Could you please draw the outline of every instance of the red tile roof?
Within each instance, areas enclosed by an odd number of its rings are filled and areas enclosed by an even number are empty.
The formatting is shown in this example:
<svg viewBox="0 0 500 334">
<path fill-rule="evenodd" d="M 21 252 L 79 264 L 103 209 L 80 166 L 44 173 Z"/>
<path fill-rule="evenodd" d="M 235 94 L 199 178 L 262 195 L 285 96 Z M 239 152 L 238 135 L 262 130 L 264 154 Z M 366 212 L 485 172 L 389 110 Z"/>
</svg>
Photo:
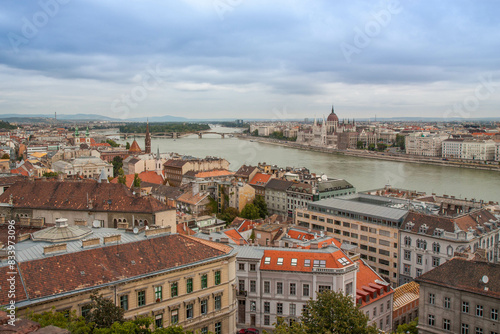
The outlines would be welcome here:
<svg viewBox="0 0 500 334">
<path fill-rule="evenodd" d="M 391 294 L 394 292 L 389 283 L 383 284 L 379 282 L 385 282 L 373 269 L 362 260 L 357 260 L 358 266 L 358 271 L 356 279 L 356 297 L 357 303 L 363 306 L 367 305 L 373 302 Z M 366 298 L 369 294 L 369 298 L 368 302 Z"/>
<path fill-rule="evenodd" d="M 248 184 L 260 186 L 265 186 L 270 179 L 271 177 L 271 175 L 262 173 L 257 173 L 252 179 Z"/>
<path fill-rule="evenodd" d="M 155 172 L 153 171 L 146 171 L 138 174 L 139 179 L 143 182 L 151 183 L 156 184 L 163 184 L 163 178 Z M 135 177 L 135 174 L 128 174 L 126 175 L 125 176 L 125 185 L 129 188 L 131 188 Z M 118 183 L 118 176 L 110 181 L 112 183 Z"/>
<path fill-rule="evenodd" d="M 15 208 L 22 208 L 56 210 L 100 211 L 152 213 L 161 211 L 165 211 L 169 209 L 165 204 L 151 197 L 141 197 L 133 196 L 126 186 L 121 184 L 89 182 L 53 181 L 41 181 L 23 181 L 15 183 L 2 194 L 0 196 L 0 203 L 8 203 L 11 199 Z"/>
<path fill-rule="evenodd" d="M 228 229 L 230 230 L 223 231 L 223 233 L 233 240 L 237 245 L 247 245 L 248 243 L 239 232 L 235 229 Z"/>
<path fill-rule="evenodd" d="M 323 252 L 299 251 L 273 250 L 265 250 L 261 261 L 260 268 L 261 270 L 284 271 L 307 272 L 313 272 L 314 260 L 324 261 L 325 265 L 324 268 L 329 269 L 338 269 L 346 267 L 340 263 L 339 259 L 344 258 L 348 264 L 354 263 L 340 250 L 335 250 L 330 253 Z M 280 257 L 284 260 L 282 265 L 277 264 Z M 310 266 L 305 266 L 305 261 L 306 259 L 310 260 Z M 292 265 L 292 259 L 297 259 L 297 265 Z M 270 263 L 266 264 L 266 258 L 270 257 Z"/>
<path fill-rule="evenodd" d="M 30 300 L 96 287 L 104 284 L 155 273 L 159 271 L 173 269 L 179 266 L 192 264 L 227 254 L 233 249 L 225 245 L 221 246 L 192 237 L 175 234 L 157 237 L 136 242 L 121 244 L 119 248 L 115 247 L 105 247 L 70 253 L 19 263 L 20 270 L 27 293 Z M 2 291 L 6 291 L 6 279 L 10 276 L 8 267 L 0 267 L 0 286 Z M 27 297 L 22 284 L 16 284 L 16 301 L 26 300 Z M 9 301 L 6 293 L 1 293 L 0 298 L 0 305 L 6 305 Z M 16 282 L 21 282 L 18 276 Z"/>
<path fill-rule="evenodd" d="M 226 170 L 213 170 L 209 171 L 205 171 L 196 173 L 195 176 L 197 178 L 207 178 L 212 177 L 229 176 L 234 175 L 234 172 L 233 172 Z"/>
</svg>

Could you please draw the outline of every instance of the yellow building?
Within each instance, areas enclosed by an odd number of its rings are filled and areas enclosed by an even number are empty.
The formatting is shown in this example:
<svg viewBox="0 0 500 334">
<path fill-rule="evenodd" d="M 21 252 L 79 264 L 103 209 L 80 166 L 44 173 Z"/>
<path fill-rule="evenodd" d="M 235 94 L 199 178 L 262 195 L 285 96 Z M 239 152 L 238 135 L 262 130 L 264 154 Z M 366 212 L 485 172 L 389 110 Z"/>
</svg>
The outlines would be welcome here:
<svg viewBox="0 0 500 334">
<path fill-rule="evenodd" d="M 81 226 L 69 226 L 62 220 L 51 230 L 47 229 L 39 236 L 33 233 L 32 238 L 16 244 L 18 264 L 15 277 L 16 291 L 15 301 L 19 316 L 28 309 L 37 313 L 50 310 L 54 307 L 58 311 L 76 310 L 78 315 L 87 312 L 91 293 L 96 292 L 110 299 L 125 310 L 125 318 L 144 316 L 154 317 L 156 327 L 180 325 L 189 330 L 206 330 L 216 333 L 232 333 L 236 332 L 235 319 L 236 306 L 234 293 L 236 252 L 230 246 L 177 234 L 164 234 L 166 228 L 152 229 L 137 234 L 117 231 L 111 236 L 108 229 L 92 229 Z M 6 282 L 12 271 L 5 258 L 0 263 L 1 282 Z M 6 292 L 0 295 L 0 305 L 8 305 L 10 301 Z M 72 236 L 75 240 L 62 242 L 57 240 L 62 234 L 66 240 Z M 2 291 L 8 288 L 2 283 Z"/>
</svg>

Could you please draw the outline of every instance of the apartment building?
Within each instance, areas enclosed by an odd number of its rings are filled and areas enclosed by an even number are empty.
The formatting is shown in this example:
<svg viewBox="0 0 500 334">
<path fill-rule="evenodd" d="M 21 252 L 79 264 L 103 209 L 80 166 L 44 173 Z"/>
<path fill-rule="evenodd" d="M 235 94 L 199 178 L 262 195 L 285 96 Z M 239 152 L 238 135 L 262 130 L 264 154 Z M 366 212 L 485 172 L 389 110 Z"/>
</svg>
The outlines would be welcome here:
<svg viewBox="0 0 500 334">
<path fill-rule="evenodd" d="M 491 161 L 495 159 L 495 155 L 496 145 L 495 141 L 491 140 L 465 139 L 448 139 L 443 141 L 442 146 L 443 158 L 451 158 L 468 160 Z"/>
<path fill-rule="evenodd" d="M 288 217 L 293 217 L 296 209 L 299 208 L 305 208 L 308 204 L 313 202 L 316 194 L 317 196 L 317 189 L 310 184 L 301 182 L 293 182 L 287 190 L 287 211 Z"/>
<path fill-rule="evenodd" d="M 405 144 L 406 154 L 413 155 L 423 156 L 440 157 L 442 154 L 442 142 L 448 137 L 447 135 L 426 133 L 422 132 L 414 132 L 416 133 L 411 133 L 405 137 Z"/>
<path fill-rule="evenodd" d="M 500 265 L 479 261 L 469 261 L 458 258 L 453 258 L 442 265 L 424 274 L 415 280 L 420 284 L 419 321 L 419 333 L 426 334 L 434 333 L 493 334 L 500 332 L 499 314 L 500 310 Z"/>
<path fill-rule="evenodd" d="M 238 328 L 254 327 L 271 330 L 278 317 L 282 317 L 289 322 L 298 321 L 307 302 L 311 298 L 315 299 L 318 292 L 325 290 L 341 290 L 353 297 L 355 303 L 356 274 L 358 269 L 358 264 L 354 262 L 337 247 L 331 246 L 319 249 L 286 249 L 245 246 L 236 248 L 238 253 L 236 266 L 237 286 L 237 301 L 238 305 L 237 318 Z"/>
<path fill-rule="evenodd" d="M 479 248 L 483 250 L 487 261 L 498 263 L 500 230 L 500 221 L 490 212 L 484 209 L 480 209 L 464 214 L 457 215 L 453 217 L 446 217 L 413 212 L 409 212 L 401 227 L 400 234 L 400 263 L 399 270 L 400 284 L 405 284 L 448 261 L 458 253 L 475 253 Z"/>
<path fill-rule="evenodd" d="M 180 325 L 189 330 L 222 334 L 236 332 L 235 319 L 236 308 L 234 294 L 236 253 L 230 246 L 181 235 L 164 234 L 167 229 L 151 229 L 136 234 L 114 229 L 92 229 L 81 226 L 68 226 L 60 221 L 54 228 L 39 231 L 46 238 L 37 242 L 37 237 L 22 241 L 16 245 L 18 268 L 16 272 L 16 306 L 19 316 L 29 311 L 39 313 L 53 310 L 64 312 L 76 311 L 79 316 L 89 311 L 90 296 L 94 291 L 107 297 L 124 310 L 126 319 L 142 316 L 154 317 L 155 327 L 166 327 L 172 325 Z M 12 275 L 6 259 L 0 259 L 0 277 L 4 283 Z M 7 305 L 9 300 L 6 292 L 0 295 L 0 305 Z"/>
<path fill-rule="evenodd" d="M 60 172 L 70 176 L 73 175 L 79 175 L 85 178 L 94 178 L 99 175 L 100 175 L 103 170 L 105 177 L 113 177 L 113 168 L 112 164 L 105 162 L 98 157 L 92 156 L 90 157 L 81 157 L 72 159 L 69 161 L 65 161 L 61 160 L 57 161 L 52 164 L 52 169 L 56 172 Z"/>
<path fill-rule="evenodd" d="M 286 180 L 278 179 L 272 179 L 265 185 L 265 199 L 267 206 L 269 214 L 276 214 L 280 215 L 284 217 L 288 216 L 287 203 L 287 189 L 294 183 Z"/>
<path fill-rule="evenodd" d="M 408 212 L 406 207 L 407 201 L 379 196 L 363 194 L 356 194 L 337 198 L 332 198 L 310 203 L 307 208 L 298 208 L 296 212 L 295 224 L 304 227 L 333 236 L 340 242 L 356 246 L 363 260 L 387 281 L 395 287 L 398 283 L 399 228 L 403 222 Z"/>
</svg>

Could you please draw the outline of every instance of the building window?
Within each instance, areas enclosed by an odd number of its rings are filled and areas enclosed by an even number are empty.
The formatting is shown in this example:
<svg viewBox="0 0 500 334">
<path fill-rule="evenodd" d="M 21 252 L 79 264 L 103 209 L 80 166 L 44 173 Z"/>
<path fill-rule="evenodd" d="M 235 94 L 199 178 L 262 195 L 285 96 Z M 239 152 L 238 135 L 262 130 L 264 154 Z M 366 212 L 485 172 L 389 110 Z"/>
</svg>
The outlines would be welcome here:
<svg viewBox="0 0 500 334">
<path fill-rule="evenodd" d="M 283 294 L 283 283 L 281 282 L 277 282 L 276 290 L 276 294 L 281 294 L 279 295 Z"/>
<path fill-rule="evenodd" d="M 186 305 L 186 319 L 190 319 L 193 318 L 193 304 L 190 304 Z"/>
<path fill-rule="evenodd" d="M 290 292 L 289 294 L 294 296 L 295 294 L 296 296 L 296 283 L 290 283 Z"/>
<path fill-rule="evenodd" d="M 200 301 L 200 312 L 202 315 L 206 315 L 208 310 L 208 303 L 207 299 L 204 299 Z"/>
<path fill-rule="evenodd" d="M 221 282 L 221 273 L 220 271 L 216 271 L 215 274 L 215 285 L 219 285 Z"/>
<path fill-rule="evenodd" d="M 373 317 L 376 317 L 377 315 L 377 307 L 374 307 L 373 310 Z"/>
<path fill-rule="evenodd" d="M 175 297 L 178 296 L 178 284 L 177 282 L 173 282 L 171 285 L 171 297 Z"/>
<path fill-rule="evenodd" d="M 239 291 L 243 292 L 243 291 L 247 290 L 245 288 L 245 280 L 239 280 Z"/>
<path fill-rule="evenodd" d="M 186 293 L 191 293 L 193 290 L 193 280 L 192 278 L 188 278 L 186 282 Z"/>
<path fill-rule="evenodd" d="M 296 305 L 292 303 L 290 304 L 289 305 L 289 315 L 294 316 L 296 315 Z"/>
<path fill-rule="evenodd" d="M 422 255 L 418 254 L 417 253 L 417 257 L 416 261 L 418 265 L 422 265 Z"/>
<path fill-rule="evenodd" d="M 310 267 L 311 263 L 311 260 L 309 259 L 305 259 L 304 262 L 304 266 L 306 267 Z"/>
<path fill-rule="evenodd" d="M 347 284 L 346 285 L 345 292 L 347 295 L 351 295 L 353 291 L 353 283 L 351 282 Z"/>
<path fill-rule="evenodd" d="M 163 315 L 161 314 L 159 314 L 155 316 L 155 327 L 158 328 L 163 328 Z"/>
<path fill-rule="evenodd" d="M 81 314 L 83 318 L 87 317 L 90 312 L 92 308 L 90 304 L 89 305 L 85 305 L 81 307 Z"/>
<path fill-rule="evenodd" d="M 265 293 L 269 294 L 270 292 L 270 281 L 264 281 L 264 293 Z"/>
<path fill-rule="evenodd" d="M 303 284 L 303 296 L 309 296 L 309 284 Z"/>
<path fill-rule="evenodd" d="M 451 298 L 449 297 L 444 297 L 444 308 L 449 309 L 451 308 Z"/>
<path fill-rule="evenodd" d="M 204 326 L 206 327 L 202 327 L 201 332 L 201 334 L 208 334 L 208 326 Z"/>
<path fill-rule="evenodd" d="M 411 259 L 411 251 L 409 250 L 404 250 L 404 259 L 410 261 Z"/>
<path fill-rule="evenodd" d="M 155 289 L 155 300 L 158 302 L 162 300 L 162 286 L 157 286 L 153 289 Z"/>
<path fill-rule="evenodd" d="M 469 302 L 467 302 L 463 301 L 462 304 L 462 313 L 469 313 Z"/>
<path fill-rule="evenodd" d="M 250 271 L 256 271 L 256 264 L 250 264 Z"/>
<path fill-rule="evenodd" d="M 219 295 L 214 297 L 214 309 L 216 310 L 220 310 L 221 308 L 221 295 Z"/>
<path fill-rule="evenodd" d="M 467 324 L 463 324 L 462 322 L 461 327 L 461 334 L 469 334 L 469 325 Z"/>
<path fill-rule="evenodd" d="M 404 269 L 404 274 L 407 275 L 411 275 L 411 265 L 407 264 L 404 264 L 403 271 Z"/>
<path fill-rule="evenodd" d="M 440 258 L 436 257 L 432 257 L 432 263 L 433 267 L 436 267 L 440 265 Z"/>
<path fill-rule="evenodd" d="M 243 263 L 239 263 L 239 269 L 240 271 L 244 271 L 245 269 L 245 264 Z"/>
<path fill-rule="evenodd" d="M 493 309 L 491 309 L 490 318 L 492 320 L 498 320 L 498 309 L 491 308 Z"/>
<path fill-rule="evenodd" d="M 250 292 L 251 292 L 255 293 L 256 291 L 256 282 L 255 280 L 251 280 L 250 283 Z"/>
<path fill-rule="evenodd" d="M 179 319 L 178 316 L 178 310 L 176 309 L 171 311 L 171 324 L 177 324 Z"/>
<path fill-rule="evenodd" d="M 215 334 L 222 334 L 222 324 L 221 322 L 217 322 L 216 324 L 215 322 Z"/>
<path fill-rule="evenodd" d="M 451 328 L 451 321 L 448 319 L 443 319 L 443 328 L 444 330 L 448 330 L 448 332 Z"/>
<path fill-rule="evenodd" d="M 405 237 L 404 240 L 404 245 L 409 247 L 410 245 L 411 247 L 411 238 L 409 237 Z"/>
<path fill-rule="evenodd" d="M 252 312 L 256 312 L 256 301 L 250 301 L 250 311 Z"/>
<path fill-rule="evenodd" d="M 430 326 L 434 326 L 435 324 L 435 316 L 430 314 L 428 316 L 428 325 Z"/>
<path fill-rule="evenodd" d="M 146 304 L 146 295 L 144 290 L 142 290 L 137 292 L 137 303 L 138 307 L 145 306 Z"/>
<path fill-rule="evenodd" d="M 481 317 L 483 317 L 483 306 L 481 305 L 476 305 L 476 316 Z"/>
<path fill-rule="evenodd" d="M 483 329 L 479 327 L 476 327 L 475 330 L 475 334 L 483 334 Z"/>
<path fill-rule="evenodd" d="M 270 302 L 264 302 L 264 313 L 270 313 Z"/>
<path fill-rule="evenodd" d="M 327 285 L 319 285 L 318 288 L 319 293 L 320 293 L 326 290 L 331 290 L 331 286 Z"/>
<path fill-rule="evenodd" d="M 435 303 L 435 294 L 431 293 L 429 293 L 429 304 L 434 305 Z"/>
<path fill-rule="evenodd" d="M 276 306 L 276 310 L 278 315 L 282 315 L 283 313 L 283 304 L 281 303 L 277 303 Z"/>
<path fill-rule="evenodd" d="M 433 243 L 433 252 L 435 253 L 439 253 L 440 251 L 440 244 L 438 243 Z"/>
<path fill-rule="evenodd" d="M 201 288 L 203 289 L 207 288 L 208 284 L 208 278 L 207 274 L 205 274 L 201 276 Z"/>
<path fill-rule="evenodd" d="M 123 295 L 121 296 L 120 297 L 120 307 L 125 311 L 129 310 L 128 309 L 128 295 Z"/>
<path fill-rule="evenodd" d="M 416 277 L 418 277 L 422 275 L 422 269 L 418 268 L 416 268 Z"/>
<path fill-rule="evenodd" d="M 264 318 L 264 324 L 265 326 L 269 326 L 270 324 L 270 317 L 269 315 L 265 315 Z"/>
</svg>

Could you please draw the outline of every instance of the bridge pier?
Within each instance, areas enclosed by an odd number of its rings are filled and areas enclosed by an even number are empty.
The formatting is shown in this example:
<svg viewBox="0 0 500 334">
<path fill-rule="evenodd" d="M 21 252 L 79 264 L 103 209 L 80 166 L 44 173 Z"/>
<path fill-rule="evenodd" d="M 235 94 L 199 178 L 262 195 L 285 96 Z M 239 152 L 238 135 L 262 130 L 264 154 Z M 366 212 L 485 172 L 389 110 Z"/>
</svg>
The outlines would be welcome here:
<svg viewBox="0 0 500 334">
<path fill-rule="evenodd" d="M 177 132 L 173 132 L 172 134 L 172 138 L 174 139 L 178 138 L 178 133 Z"/>
<path fill-rule="evenodd" d="M 201 132 L 199 133 L 198 134 L 199 139 L 202 139 L 202 133 Z"/>
<path fill-rule="evenodd" d="M 221 138 L 224 139 L 225 138 L 225 134 L 223 133 L 221 133 Z"/>
</svg>

